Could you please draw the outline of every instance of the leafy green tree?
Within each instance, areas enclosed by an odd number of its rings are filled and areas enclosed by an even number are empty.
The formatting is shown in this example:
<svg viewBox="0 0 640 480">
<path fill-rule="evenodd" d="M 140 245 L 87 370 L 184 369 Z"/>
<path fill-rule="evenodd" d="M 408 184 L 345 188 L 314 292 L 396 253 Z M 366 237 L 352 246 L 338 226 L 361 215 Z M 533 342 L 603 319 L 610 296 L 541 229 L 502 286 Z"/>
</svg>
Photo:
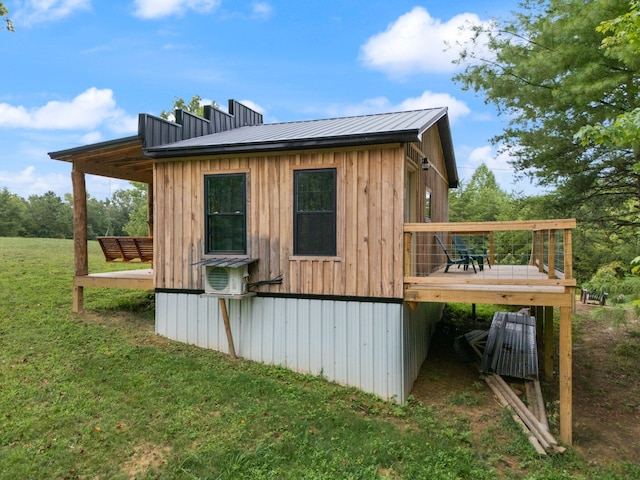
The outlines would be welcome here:
<svg viewBox="0 0 640 480">
<path fill-rule="evenodd" d="M 36 195 L 30 196 L 28 200 L 28 210 L 29 222 L 27 235 L 42 238 L 73 238 L 73 213 L 71 204 L 65 202 L 53 192 L 50 191 L 40 196 Z"/>
<path fill-rule="evenodd" d="M 629 2 L 629 11 L 620 16 L 613 19 L 603 21 L 596 30 L 607 36 L 602 40 L 602 46 L 607 57 L 620 60 L 629 71 L 640 71 L 640 2 L 634 0 Z M 592 143 L 613 148 L 628 148 L 638 152 L 640 141 L 640 108 L 635 108 L 630 111 L 626 111 L 597 125 L 590 125 L 582 128 L 578 133 L 577 137 L 586 145 Z M 640 173 L 640 161 L 633 166 L 636 174 Z"/>
<path fill-rule="evenodd" d="M 468 184 L 464 185 L 457 189 L 450 190 L 449 198 L 450 220 L 472 222 L 494 221 L 508 219 L 505 214 L 513 198 L 501 189 L 496 180 L 495 176 L 486 165 L 482 163 L 474 172 Z"/>
<path fill-rule="evenodd" d="M 608 54 L 601 46 L 602 36 L 596 29 L 602 21 L 624 15 L 630 7 L 627 0 L 604 0 L 585 2 L 577 0 L 525 0 L 517 13 L 505 21 L 495 21 L 492 25 L 474 27 L 476 35 L 461 55 L 460 62 L 465 65 L 465 70 L 454 78 L 466 89 L 482 92 L 486 102 L 494 104 L 500 113 L 508 117 L 508 126 L 492 140 L 513 152 L 513 165 L 521 174 L 530 175 L 538 184 L 556 187 L 559 203 L 565 216 L 584 215 L 580 220 L 593 221 L 612 229 L 628 226 L 639 227 L 640 174 L 634 170 L 638 154 L 635 148 L 618 149 L 603 145 L 584 146 L 573 137 L 583 126 L 605 123 L 621 112 L 631 112 L 640 106 L 638 61 L 628 65 L 618 56 Z M 481 46 L 489 48 L 490 54 L 483 56 Z"/>
<path fill-rule="evenodd" d="M 149 224 L 147 198 L 148 184 L 131 182 L 135 192 L 133 203 L 133 207 L 130 213 L 128 222 L 124 226 L 123 228 L 126 233 L 131 236 L 145 236 L 149 235 Z"/>
<path fill-rule="evenodd" d="M 5 26 L 4 27 L 0 27 L 0 29 L 5 28 L 9 31 L 14 32 L 14 27 L 12 22 L 8 17 L 9 12 L 8 10 L 4 5 L 2 1 L 0 1 L 0 19 L 4 20 L 5 24 Z"/>
<path fill-rule="evenodd" d="M 203 117 L 205 103 L 203 103 L 201 96 L 195 94 L 188 103 L 181 97 L 175 97 L 172 111 L 162 111 L 160 115 L 161 118 L 168 119 L 172 117 L 175 110 L 180 109 L 194 114 Z M 208 104 L 215 108 L 219 108 L 219 104 L 215 101 L 213 101 Z"/>
<path fill-rule="evenodd" d="M 16 237 L 25 234 L 25 218 L 27 207 L 25 200 L 21 197 L 15 194 L 10 193 L 5 186 L 0 192 L 0 236 L 9 237 Z"/>
</svg>

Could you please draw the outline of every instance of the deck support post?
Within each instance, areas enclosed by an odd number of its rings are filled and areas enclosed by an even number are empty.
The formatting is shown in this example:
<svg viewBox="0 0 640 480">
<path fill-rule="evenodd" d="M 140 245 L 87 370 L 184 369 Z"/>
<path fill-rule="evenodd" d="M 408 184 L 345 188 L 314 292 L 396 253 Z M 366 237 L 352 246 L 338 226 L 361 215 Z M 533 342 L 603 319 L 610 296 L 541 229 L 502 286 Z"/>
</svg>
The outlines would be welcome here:
<svg viewBox="0 0 640 480">
<path fill-rule="evenodd" d="M 85 176 L 83 172 L 79 171 L 74 163 L 72 172 L 73 200 L 74 249 L 74 275 L 75 277 L 88 275 L 88 257 L 87 234 L 87 204 Z M 72 311 L 77 314 L 83 310 L 83 287 L 76 285 L 74 278 L 73 296 L 72 301 Z"/>
<path fill-rule="evenodd" d="M 554 323 L 554 310 L 552 306 L 544 307 L 544 326 L 543 331 L 544 339 L 543 346 L 544 344 L 543 353 L 543 367 L 544 377 L 547 381 L 551 381 L 553 378 L 554 364 L 553 366 L 554 348 L 554 331 L 553 327 Z"/>
<path fill-rule="evenodd" d="M 572 308 L 569 306 L 560 306 L 560 312 L 559 335 L 559 390 L 560 412 L 559 418 L 560 422 L 560 440 L 569 445 L 572 445 L 572 337 L 571 326 Z"/>
</svg>

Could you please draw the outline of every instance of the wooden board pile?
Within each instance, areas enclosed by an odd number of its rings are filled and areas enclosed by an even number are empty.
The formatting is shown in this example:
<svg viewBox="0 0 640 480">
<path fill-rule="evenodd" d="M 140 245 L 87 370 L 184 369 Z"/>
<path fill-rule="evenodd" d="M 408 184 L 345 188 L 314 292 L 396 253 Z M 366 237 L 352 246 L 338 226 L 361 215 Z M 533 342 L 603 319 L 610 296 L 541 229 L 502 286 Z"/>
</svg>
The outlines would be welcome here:
<svg viewBox="0 0 640 480">
<path fill-rule="evenodd" d="M 541 455 L 549 453 L 561 453 L 565 451 L 550 433 L 547 416 L 539 382 L 537 378 L 537 351 L 535 347 L 535 321 L 534 317 L 524 318 L 521 313 L 508 315 L 498 312 L 495 317 L 490 330 L 474 330 L 457 339 L 458 345 L 462 344 L 473 352 L 477 359 L 484 379 L 501 405 L 509 410 L 513 418 L 523 429 L 534 449 Z M 524 379 L 527 406 L 503 378 L 501 374 Z M 524 368 L 515 364 L 515 361 L 506 363 L 508 370 L 501 371 L 500 365 L 503 361 L 497 359 L 513 348 L 517 347 L 513 358 L 527 364 Z M 515 324 L 521 331 L 523 340 L 501 330 L 506 328 L 513 329 Z M 535 362 L 535 369 L 530 365 Z"/>
</svg>

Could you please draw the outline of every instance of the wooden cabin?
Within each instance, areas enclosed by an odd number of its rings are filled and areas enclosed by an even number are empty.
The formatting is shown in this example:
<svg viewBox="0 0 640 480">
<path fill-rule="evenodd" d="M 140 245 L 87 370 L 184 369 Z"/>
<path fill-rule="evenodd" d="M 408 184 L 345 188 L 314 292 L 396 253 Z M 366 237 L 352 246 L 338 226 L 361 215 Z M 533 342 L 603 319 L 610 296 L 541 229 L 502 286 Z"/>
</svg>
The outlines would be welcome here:
<svg viewBox="0 0 640 480">
<path fill-rule="evenodd" d="M 490 225 L 448 223 L 448 190 L 459 183 L 446 108 L 297 122 L 264 124 L 260 114 L 231 99 L 228 113 L 206 107 L 204 119 L 178 110 L 175 123 L 148 115 L 139 115 L 139 135 L 49 154 L 52 158 L 73 163 L 76 268 L 73 309 L 81 312 L 84 287 L 101 286 L 154 289 L 156 298 L 156 332 L 169 338 L 316 375 L 404 403 L 427 355 L 436 322 L 440 320 L 444 302 L 505 303 L 561 307 L 564 332 L 574 283 L 571 278 L 571 222 Z M 121 273 L 89 274 L 87 264 L 85 172 L 150 184 L 149 207 L 153 241 L 152 269 Z M 530 260 L 517 275 L 496 264 L 472 275 L 467 269 L 454 269 L 442 275 L 444 256 L 433 235 L 447 239 L 453 231 L 480 235 L 493 245 L 493 230 L 524 230 L 531 233 Z M 569 363 L 561 362 L 564 409 L 561 414 L 566 440 L 570 441 L 570 335 L 561 346 L 561 355 L 568 353 Z"/>
</svg>

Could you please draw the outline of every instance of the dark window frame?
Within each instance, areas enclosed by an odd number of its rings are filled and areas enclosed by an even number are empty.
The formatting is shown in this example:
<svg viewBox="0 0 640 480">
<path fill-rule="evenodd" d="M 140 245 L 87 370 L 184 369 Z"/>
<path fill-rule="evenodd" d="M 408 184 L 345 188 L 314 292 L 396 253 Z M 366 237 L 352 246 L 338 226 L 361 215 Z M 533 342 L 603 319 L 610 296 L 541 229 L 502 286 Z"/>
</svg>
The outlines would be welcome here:
<svg viewBox="0 0 640 480">
<path fill-rule="evenodd" d="M 337 168 L 314 168 L 294 170 L 293 189 L 293 220 L 294 224 L 293 241 L 293 255 L 298 256 L 326 256 L 331 257 L 337 255 Z M 313 209 L 300 209 L 300 199 L 306 192 L 307 196 L 312 191 L 300 191 L 301 184 L 304 176 L 316 174 L 326 174 L 331 172 L 332 176 L 331 191 L 323 191 L 318 194 L 323 196 L 330 192 L 331 197 L 325 197 L 319 202 L 326 201 L 330 198 L 330 209 L 326 204 L 323 208 Z M 324 229 L 319 230 L 312 228 L 309 222 L 313 223 L 313 226 L 324 225 Z M 302 202 L 310 203 L 308 199 Z"/>
<path fill-rule="evenodd" d="M 205 254 L 246 255 L 247 251 L 247 177 L 246 172 L 235 173 L 208 174 L 204 176 L 205 226 Z M 230 178 L 241 178 L 243 193 L 242 209 L 237 211 L 211 211 L 212 202 L 210 197 L 211 195 L 211 182 L 218 180 L 228 179 Z M 223 238 L 217 228 L 223 229 L 227 229 L 224 224 L 234 224 L 238 231 L 227 235 L 227 238 Z M 220 241 L 230 242 L 231 246 L 224 246 L 219 244 Z M 215 245 L 217 239 L 219 245 Z M 229 197 L 233 195 L 228 194 Z"/>
</svg>

